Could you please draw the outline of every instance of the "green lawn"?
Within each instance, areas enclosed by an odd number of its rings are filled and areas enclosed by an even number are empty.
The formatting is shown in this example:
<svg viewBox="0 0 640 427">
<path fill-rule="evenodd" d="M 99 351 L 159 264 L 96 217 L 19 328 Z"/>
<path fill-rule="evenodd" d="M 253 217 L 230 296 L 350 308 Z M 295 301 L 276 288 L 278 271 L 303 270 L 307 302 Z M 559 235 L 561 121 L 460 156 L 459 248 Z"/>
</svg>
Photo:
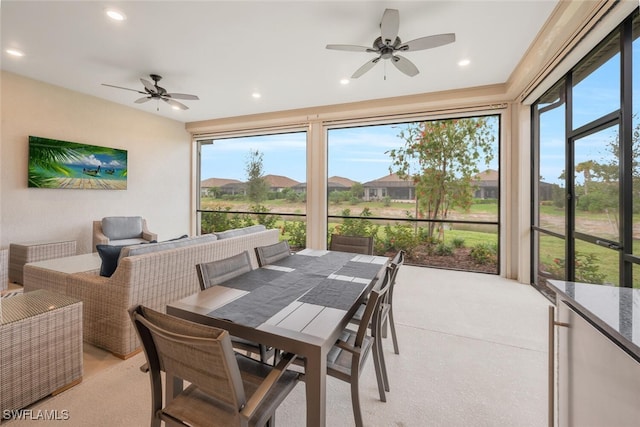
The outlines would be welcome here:
<svg viewBox="0 0 640 427">
<path fill-rule="evenodd" d="M 595 245 L 582 242 L 577 242 L 577 250 L 582 258 L 579 258 L 578 272 L 588 279 L 601 280 L 607 283 L 618 284 L 618 253 L 614 251 Z M 385 203 L 381 201 L 355 203 L 328 204 L 330 214 L 340 215 L 344 209 L 349 209 L 352 216 L 358 216 L 367 207 L 373 216 L 386 217 L 390 218 L 388 223 L 395 224 L 396 219 L 405 219 L 407 212 L 415 216 L 415 203 L 397 202 Z M 452 224 L 451 229 L 445 230 L 444 237 L 446 243 L 450 243 L 456 238 L 463 239 L 465 247 L 472 247 L 480 243 L 497 243 L 497 226 L 479 225 Z M 564 240 L 545 236 L 540 242 L 540 262 L 548 268 L 558 268 L 558 260 L 564 260 Z M 482 203 L 474 203 L 468 211 L 450 211 L 450 218 L 475 220 L 498 221 L 498 202 Z M 202 198 L 202 209 L 216 209 L 222 207 L 229 207 L 233 210 L 248 210 L 250 206 L 247 201 Z M 302 202 L 293 203 L 283 199 L 274 199 L 263 203 L 271 210 L 284 213 L 305 213 L 306 205 Z M 597 226 L 599 221 L 610 228 L 613 214 L 579 211 L 575 213 L 577 219 Z M 564 210 L 550 205 L 541 205 L 540 210 L 541 217 L 546 217 L 547 221 L 556 219 L 559 227 L 563 227 Z M 383 222 L 378 231 L 378 239 L 386 239 Z M 640 288 L 640 274 L 634 274 L 634 287 Z M 635 241 L 634 246 L 634 253 L 640 253 L 640 241 Z M 329 223 L 329 235 L 333 228 L 340 221 Z M 635 214 L 633 223 L 640 223 L 640 214 Z M 284 219 L 278 222 L 279 227 L 284 224 Z M 287 222 L 294 220 L 285 218 Z"/>
</svg>

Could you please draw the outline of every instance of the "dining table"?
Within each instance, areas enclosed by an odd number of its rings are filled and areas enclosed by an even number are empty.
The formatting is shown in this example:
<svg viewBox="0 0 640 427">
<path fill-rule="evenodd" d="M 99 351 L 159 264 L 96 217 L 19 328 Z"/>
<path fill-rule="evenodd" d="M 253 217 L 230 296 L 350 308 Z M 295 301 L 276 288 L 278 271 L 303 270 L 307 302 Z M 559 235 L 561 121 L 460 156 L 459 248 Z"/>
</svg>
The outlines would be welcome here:
<svg viewBox="0 0 640 427">
<path fill-rule="evenodd" d="M 307 426 L 322 427 L 326 426 L 326 377 L 327 355 L 369 292 L 383 275 L 384 269 L 390 260 L 386 257 L 324 250 L 304 249 L 271 264 L 255 269 L 220 284 L 166 305 L 168 314 L 195 322 L 228 330 L 231 335 L 276 348 L 281 351 L 293 353 L 305 361 L 306 420 Z"/>
</svg>

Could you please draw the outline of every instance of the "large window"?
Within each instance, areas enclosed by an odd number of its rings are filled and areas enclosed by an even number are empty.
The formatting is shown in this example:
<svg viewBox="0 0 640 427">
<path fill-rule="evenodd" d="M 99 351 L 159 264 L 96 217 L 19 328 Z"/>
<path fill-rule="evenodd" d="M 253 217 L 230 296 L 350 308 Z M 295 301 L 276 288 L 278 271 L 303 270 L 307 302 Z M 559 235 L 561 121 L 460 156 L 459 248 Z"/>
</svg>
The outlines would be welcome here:
<svg viewBox="0 0 640 427">
<path fill-rule="evenodd" d="M 328 129 L 328 234 L 374 235 L 376 254 L 392 254 L 401 248 L 407 252 L 407 264 L 422 265 L 499 274 L 498 247 L 500 178 L 499 169 L 499 116 L 493 115 Z"/>
<path fill-rule="evenodd" d="M 639 20 L 637 12 L 602 42 L 561 80 L 534 104 L 533 115 L 533 177 L 534 186 L 533 227 L 533 282 L 544 288 L 547 278 L 619 286 L 640 287 L 638 247 L 639 232 L 634 230 L 640 216 L 639 186 L 640 174 L 640 130 L 639 109 L 640 63 Z"/>
<path fill-rule="evenodd" d="M 265 135 L 247 136 L 222 139 L 203 140 L 199 142 L 200 158 L 200 193 L 198 210 L 200 214 L 200 232 L 205 233 L 258 224 L 263 224 L 270 228 L 279 227 L 292 246 L 305 247 L 306 235 L 306 131 Z"/>
</svg>

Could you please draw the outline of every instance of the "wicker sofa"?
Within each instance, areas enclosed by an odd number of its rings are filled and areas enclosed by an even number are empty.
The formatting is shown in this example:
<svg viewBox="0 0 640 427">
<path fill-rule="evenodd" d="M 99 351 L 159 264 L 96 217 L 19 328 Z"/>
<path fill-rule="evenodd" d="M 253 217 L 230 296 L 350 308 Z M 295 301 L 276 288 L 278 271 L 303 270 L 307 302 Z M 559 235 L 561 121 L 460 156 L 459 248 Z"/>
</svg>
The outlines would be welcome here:
<svg viewBox="0 0 640 427">
<path fill-rule="evenodd" d="M 56 290 L 83 300 L 83 335 L 84 341 L 105 349 L 122 358 L 130 357 L 140 351 L 140 346 L 126 309 L 134 305 L 141 304 L 163 312 L 168 303 L 200 291 L 195 265 L 201 263 L 228 257 L 248 250 L 254 267 L 258 266 L 254 251 L 255 247 L 277 243 L 279 239 L 279 229 L 260 230 L 254 226 L 248 230 L 236 230 L 217 234 L 218 240 L 192 238 L 191 243 L 180 247 L 171 246 L 167 249 L 136 255 L 122 257 L 111 277 L 100 276 L 98 270 L 66 274 L 25 266 L 25 292 L 50 286 Z"/>
<path fill-rule="evenodd" d="M 0 292 L 6 290 L 8 287 L 9 280 L 8 279 L 8 269 L 9 249 L 0 249 Z"/>
</svg>

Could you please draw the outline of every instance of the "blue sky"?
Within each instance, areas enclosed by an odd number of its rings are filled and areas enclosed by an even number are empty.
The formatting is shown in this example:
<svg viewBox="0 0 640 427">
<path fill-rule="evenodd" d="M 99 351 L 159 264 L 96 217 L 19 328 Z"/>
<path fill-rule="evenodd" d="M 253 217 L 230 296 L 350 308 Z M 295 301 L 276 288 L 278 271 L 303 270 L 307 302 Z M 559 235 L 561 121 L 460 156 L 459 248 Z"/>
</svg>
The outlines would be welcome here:
<svg viewBox="0 0 640 427">
<path fill-rule="evenodd" d="M 620 55 L 616 55 L 575 86 L 573 93 L 574 109 L 573 114 L 574 128 L 578 128 L 587 123 L 618 109 L 620 104 L 620 90 L 619 86 L 620 64 Z M 564 107 L 544 113 L 541 125 L 540 152 L 541 152 L 540 173 L 543 181 L 550 183 L 565 184 L 558 178 L 565 169 L 565 154 Z M 607 147 L 609 142 L 617 137 L 619 127 L 615 126 L 576 141 L 575 150 L 575 164 L 590 160 L 602 163 L 608 163 L 614 161 L 614 157 Z M 633 77 L 633 95 L 634 129 L 640 125 L 640 73 L 636 72 Z M 640 39 L 636 39 L 633 46 L 634 70 L 640 70 Z M 577 174 L 576 182 L 581 184 L 584 180 L 582 174 Z"/>
<path fill-rule="evenodd" d="M 246 163 L 251 150 L 259 150 L 263 155 L 264 174 L 284 175 L 300 182 L 306 182 L 306 169 L 305 132 L 216 140 L 213 145 L 204 146 L 202 150 L 202 178 L 230 178 L 246 181 Z M 377 179 L 389 174 L 390 159 L 386 151 L 400 147 L 404 142 L 397 136 L 405 125 L 379 125 L 334 129 L 328 131 L 328 176 L 338 176 L 348 178 L 361 183 Z M 489 167 L 498 169 L 497 150 L 496 157 Z M 486 169 L 483 164 L 480 169 Z"/>
</svg>

